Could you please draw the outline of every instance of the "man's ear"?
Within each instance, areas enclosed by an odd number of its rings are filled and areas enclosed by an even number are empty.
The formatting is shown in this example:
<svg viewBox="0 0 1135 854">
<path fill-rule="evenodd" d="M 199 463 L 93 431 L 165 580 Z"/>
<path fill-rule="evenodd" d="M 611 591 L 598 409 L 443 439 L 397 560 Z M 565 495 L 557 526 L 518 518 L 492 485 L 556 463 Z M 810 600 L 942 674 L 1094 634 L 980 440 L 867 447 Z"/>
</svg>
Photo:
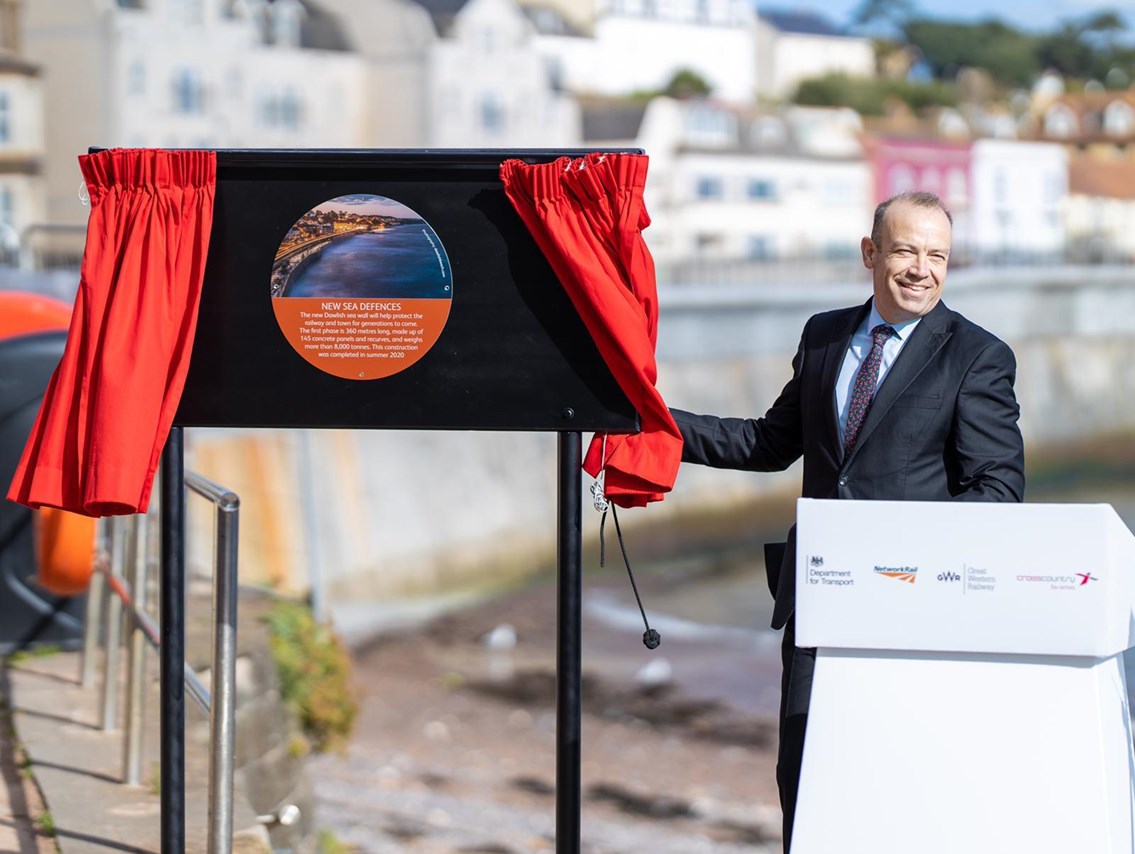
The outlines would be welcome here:
<svg viewBox="0 0 1135 854">
<path fill-rule="evenodd" d="M 875 264 L 878 250 L 873 241 L 870 237 L 864 237 L 861 241 L 861 253 L 864 266 L 868 269 L 873 269 Z"/>
</svg>

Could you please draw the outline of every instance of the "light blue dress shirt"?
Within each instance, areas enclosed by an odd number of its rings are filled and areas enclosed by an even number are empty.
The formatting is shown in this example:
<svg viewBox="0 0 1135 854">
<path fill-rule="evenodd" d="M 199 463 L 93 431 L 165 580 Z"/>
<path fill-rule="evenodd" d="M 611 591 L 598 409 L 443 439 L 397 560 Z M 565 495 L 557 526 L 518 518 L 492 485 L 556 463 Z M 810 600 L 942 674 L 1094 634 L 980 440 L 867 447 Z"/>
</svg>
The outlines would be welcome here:
<svg viewBox="0 0 1135 854">
<path fill-rule="evenodd" d="M 838 376 L 835 388 L 835 405 L 841 443 L 844 438 L 850 401 L 859 367 L 870 352 L 872 345 L 871 330 L 880 324 L 886 324 L 879 314 L 872 299 L 870 313 L 853 335 Z M 885 341 L 876 392 L 882 384 L 889 369 L 921 318 L 889 325 L 897 332 Z"/>
</svg>

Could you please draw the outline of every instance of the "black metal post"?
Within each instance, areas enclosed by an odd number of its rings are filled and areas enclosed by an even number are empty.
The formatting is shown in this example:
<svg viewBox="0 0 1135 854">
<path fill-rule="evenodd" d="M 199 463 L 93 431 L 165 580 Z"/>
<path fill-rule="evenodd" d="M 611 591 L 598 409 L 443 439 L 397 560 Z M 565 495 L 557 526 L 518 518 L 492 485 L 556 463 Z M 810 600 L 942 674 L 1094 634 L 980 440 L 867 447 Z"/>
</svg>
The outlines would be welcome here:
<svg viewBox="0 0 1135 854">
<path fill-rule="evenodd" d="M 581 619 L 582 601 L 582 487 L 581 483 L 582 435 L 578 432 L 559 433 L 558 472 L 559 485 L 557 547 L 558 592 L 557 694 L 557 781 L 556 792 L 557 821 L 556 854 L 578 854 L 580 849 L 581 777 L 582 641 Z"/>
<path fill-rule="evenodd" d="M 185 650 L 185 554 L 186 500 L 184 482 L 184 441 L 183 428 L 173 426 L 163 452 L 161 466 L 161 542 L 160 669 L 161 691 L 160 762 L 161 780 L 161 849 L 164 854 L 181 854 L 185 849 L 185 708 L 184 670 Z"/>
</svg>

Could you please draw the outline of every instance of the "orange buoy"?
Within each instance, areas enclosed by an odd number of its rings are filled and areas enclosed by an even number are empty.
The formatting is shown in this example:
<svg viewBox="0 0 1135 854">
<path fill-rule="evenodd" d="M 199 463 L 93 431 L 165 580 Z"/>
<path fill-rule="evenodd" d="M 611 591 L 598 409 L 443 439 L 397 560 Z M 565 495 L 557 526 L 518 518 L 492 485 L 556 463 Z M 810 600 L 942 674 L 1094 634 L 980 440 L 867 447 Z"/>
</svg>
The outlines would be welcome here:
<svg viewBox="0 0 1135 854">
<path fill-rule="evenodd" d="M 34 513 L 34 533 L 36 560 L 36 581 L 42 587 L 55 595 L 70 596 L 84 592 L 89 585 L 94 566 L 96 519 L 55 508 L 43 507 Z"/>
</svg>

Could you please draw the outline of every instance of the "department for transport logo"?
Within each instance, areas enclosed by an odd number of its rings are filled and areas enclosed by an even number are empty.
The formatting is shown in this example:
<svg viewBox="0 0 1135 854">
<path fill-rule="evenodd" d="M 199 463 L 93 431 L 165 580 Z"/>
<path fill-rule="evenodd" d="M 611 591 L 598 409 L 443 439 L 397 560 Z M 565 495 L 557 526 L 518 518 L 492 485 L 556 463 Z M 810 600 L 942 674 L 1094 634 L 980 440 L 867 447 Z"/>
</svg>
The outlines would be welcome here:
<svg viewBox="0 0 1135 854">
<path fill-rule="evenodd" d="M 916 582 L 918 571 L 918 567 L 905 566 L 899 567 L 875 566 L 874 571 L 875 574 L 912 584 Z"/>
<path fill-rule="evenodd" d="M 823 556 L 812 555 L 807 557 L 807 582 L 812 585 L 816 585 L 836 587 L 849 587 L 854 586 L 855 580 L 851 571 L 838 569 L 825 568 Z"/>
</svg>

